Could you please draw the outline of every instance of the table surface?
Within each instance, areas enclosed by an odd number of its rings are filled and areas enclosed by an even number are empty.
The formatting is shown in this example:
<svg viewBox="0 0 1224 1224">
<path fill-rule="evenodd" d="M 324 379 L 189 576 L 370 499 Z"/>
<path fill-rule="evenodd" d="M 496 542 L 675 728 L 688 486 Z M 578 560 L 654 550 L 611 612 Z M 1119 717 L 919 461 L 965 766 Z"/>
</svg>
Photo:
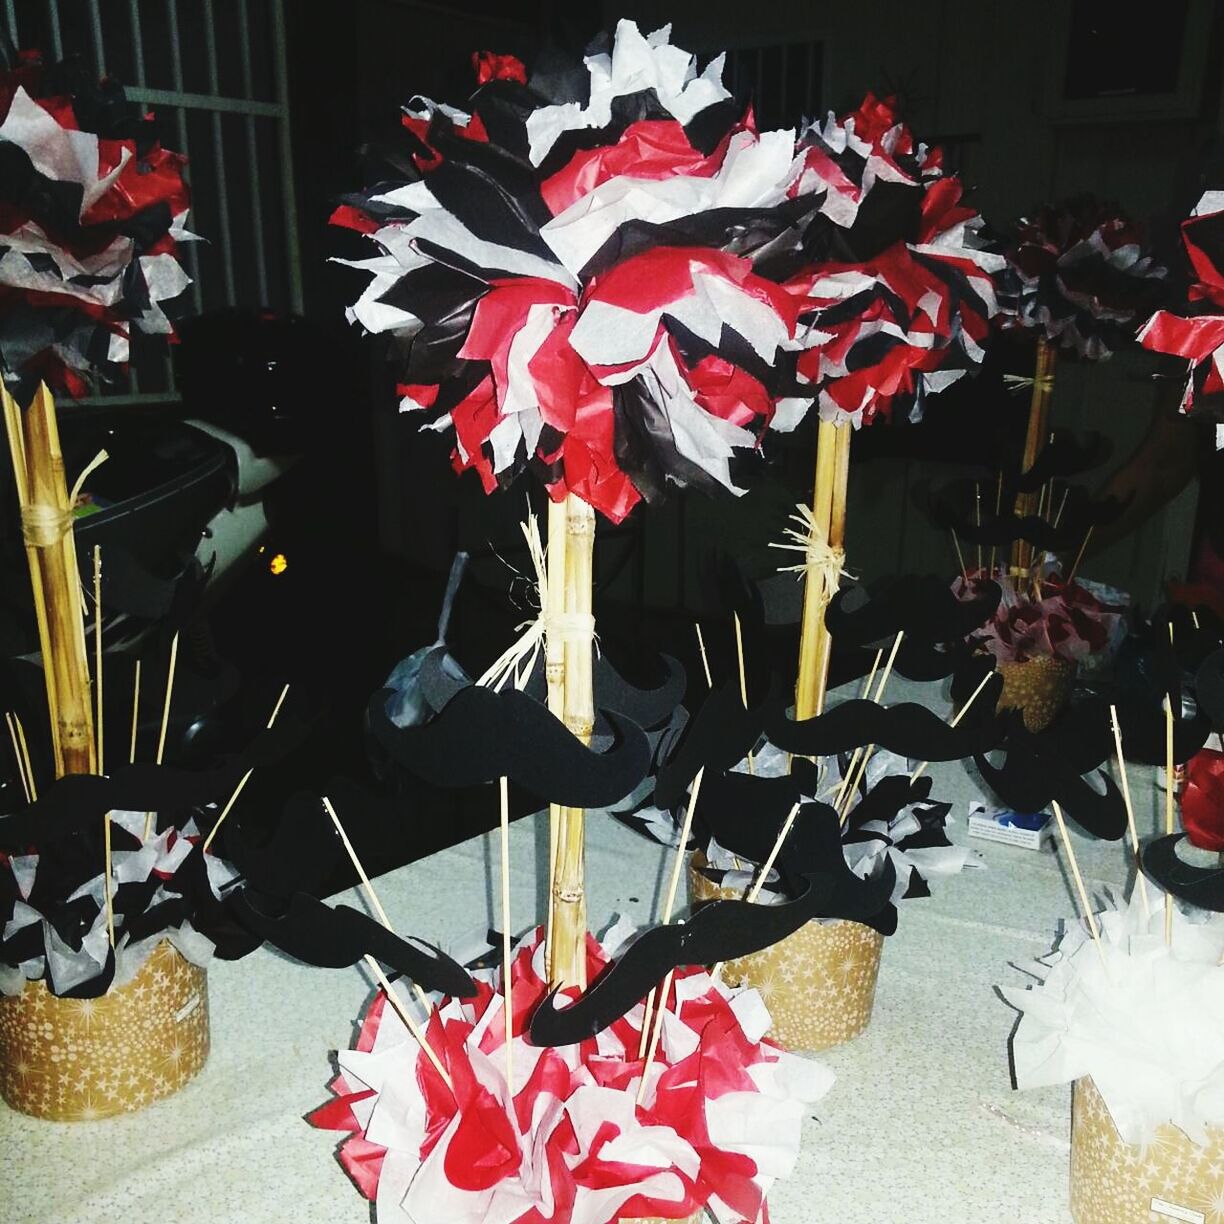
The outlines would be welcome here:
<svg viewBox="0 0 1224 1224">
<path fill-rule="evenodd" d="M 1017 1014 L 996 995 L 995 986 L 1027 980 L 1014 966 L 1044 953 L 1075 906 L 1061 851 L 1038 852 L 972 840 L 986 866 L 933 884 L 934 896 L 902 903 L 899 932 L 885 943 L 873 1019 L 864 1036 L 817 1057 L 835 1069 L 837 1082 L 806 1124 L 798 1169 L 769 1195 L 773 1223 L 990 1221 L 994 1224 L 1066 1224 L 1070 1089 L 1012 1090 L 1007 1043 Z M 0 1106 L 0 1221 L 71 1224 L 122 1218 L 132 1224 L 279 1224 L 368 1224 L 371 1213 L 334 1158 L 338 1135 L 307 1126 L 302 1116 L 326 1100 L 334 1050 L 348 1046 L 372 984 L 363 969 L 321 971 L 263 948 L 240 962 L 215 962 L 209 972 L 213 1051 L 202 1073 L 180 1093 L 141 1112 L 95 1123 L 59 1124 L 30 1119 Z M 396 929 L 446 946 L 490 924 L 496 914 L 497 836 L 480 836 L 382 877 L 375 885 Z M 588 821 L 587 866 L 591 922 L 602 929 L 616 912 L 646 923 L 658 902 L 669 854 L 613 820 L 596 814 Z M 527 818 L 511 827 L 513 930 L 524 930 L 542 911 L 547 820 Z M 1129 858 L 1121 847 L 1071 833 L 1089 890 L 1123 892 Z M 965 842 L 967 805 L 981 790 L 962 763 L 932 767 L 933 796 L 955 801 L 951 838 Z M 1141 835 L 1155 827 L 1160 806 L 1150 770 L 1134 768 L 1130 773 Z M 938 688 L 897 683 L 889 698 L 922 700 L 942 714 L 948 707 Z"/>
</svg>

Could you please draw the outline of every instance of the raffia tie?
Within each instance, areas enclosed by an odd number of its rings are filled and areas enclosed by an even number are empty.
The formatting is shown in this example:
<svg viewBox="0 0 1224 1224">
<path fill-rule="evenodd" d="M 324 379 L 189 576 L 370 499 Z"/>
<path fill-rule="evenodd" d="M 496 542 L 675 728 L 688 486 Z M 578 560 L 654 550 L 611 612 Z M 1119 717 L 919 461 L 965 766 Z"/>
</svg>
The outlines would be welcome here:
<svg viewBox="0 0 1224 1224">
<path fill-rule="evenodd" d="M 1032 376 L 1004 375 L 1003 380 L 1005 387 L 1010 391 L 1014 393 L 1036 388 L 1047 394 L 1052 391 L 1054 383 L 1053 373 L 1048 373 L 1036 378 Z"/>
<path fill-rule="evenodd" d="M 519 635 L 513 644 L 497 658 L 475 683 L 500 691 L 510 680 L 516 689 L 524 689 L 547 638 L 555 640 L 588 640 L 594 637 L 594 616 L 590 614 L 566 613 L 554 616 L 547 612 L 544 596 L 547 580 L 545 552 L 536 515 L 530 515 L 520 526 L 526 540 L 535 575 L 534 583 L 528 580 L 540 611 L 536 617 L 517 626 Z"/>
<path fill-rule="evenodd" d="M 839 586 L 841 577 L 854 578 L 844 567 L 845 555 L 844 550 L 829 545 L 826 532 L 816 523 L 811 507 L 800 503 L 789 519 L 798 526 L 785 528 L 785 540 L 770 543 L 770 547 L 801 553 L 804 559 L 800 564 L 780 567 L 779 572 L 791 572 L 800 575 L 808 575 L 818 584 L 818 593 L 825 599 L 831 598 Z"/>
<path fill-rule="evenodd" d="M 21 519 L 23 538 L 27 544 L 42 549 L 54 547 L 66 536 L 73 524 L 73 510 L 62 510 L 58 506 L 47 503 L 31 503 L 21 507 Z M 76 505 L 85 481 L 92 472 L 108 459 L 108 453 L 102 449 L 80 474 L 68 496 L 69 507 Z"/>
</svg>

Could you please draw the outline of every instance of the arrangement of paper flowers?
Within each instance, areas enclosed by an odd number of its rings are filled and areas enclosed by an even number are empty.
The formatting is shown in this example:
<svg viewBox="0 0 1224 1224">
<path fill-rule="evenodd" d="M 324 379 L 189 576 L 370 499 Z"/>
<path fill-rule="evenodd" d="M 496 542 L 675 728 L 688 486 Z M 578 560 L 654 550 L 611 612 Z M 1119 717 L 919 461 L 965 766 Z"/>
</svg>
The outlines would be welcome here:
<svg viewBox="0 0 1224 1224">
<path fill-rule="evenodd" d="M 437 1219 L 473 1224 L 495 1219 L 524 1224 L 556 1219 L 593 1224 L 635 1217 L 685 1219 L 705 1207 L 723 1224 L 764 1219 L 765 1196 L 775 1179 L 794 1170 L 803 1115 L 832 1087 L 833 1074 L 818 1063 L 789 1055 L 761 1040 L 770 1018 L 755 991 L 731 991 L 702 969 L 677 970 L 675 1010 L 666 1013 L 661 1038 L 644 1082 L 642 1005 L 589 1041 L 558 1048 L 538 1048 L 524 1039 L 529 1016 L 548 993 L 541 931 L 522 942 L 514 954 L 510 992 L 514 1033 L 508 1048 L 502 1011 L 505 992 L 496 970 L 475 973 L 479 994 L 471 1001 L 441 999 L 424 1032 L 439 1065 L 427 1058 L 383 993 L 376 995 L 365 1015 L 355 1049 L 340 1052 L 333 1100 L 310 1116 L 315 1125 L 351 1133 L 340 1146 L 340 1160 L 362 1193 L 375 1204 L 379 1222 Z M 600 941 L 588 939 L 588 974 L 593 981 L 634 930 L 620 922 Z M 416 1008 L 415 1000 L 401 994 L 401 1007 Z"/>
<path fill-rule="evenodd" d="M 122 87 L 109 79 L 99 85 L 71 63 L 50 65 L 29 54 L 0 76 L 0 357 L 5 383 L 24 401 L 39 380 L 78 396 L 95 376 L 112 377 L 128 363 L 132 331 L 172 337 L 174 328 L 164 308 L 191 283 L 179 260 L 178 244 L 192 236 L 185 231 L 189 200 L 183 177 L 184 157 L 162 148 L 153 134 L 153 122 L 125 100 Z"/>
<path fill-rule="evenodd" d="M 1100 360 L 1131 339 L 1142 322 L 1163 299 L 1166 270 L 1152 258 L 1140 228 L 1111 205 L 1086 194 L 1055 204 L 1045 204 L 1017 222 L 1007 250 L 1008 274 L 1000 280 L 1000 294 L 1007 308 L 999 317 L 1000 327 L 1033 329 L 1052 344 L 1088 359 Z"/>
<path fill-rule="evenodd" d="M 1210 191 L 1203 194 L 1189 217 L 1182 224 L 1182 237 L 1193 275 L 1187 302 L 1176 310 L 1159 309 L 1144 324 L 1138 336 L 1140 343 L 1148 349 L 1185 358 L 1190 366 L 1182 404 L 1183 410 L 1189 411 L 1199 399 L 1224 391 L 1224 191 Z"/>
</svg>

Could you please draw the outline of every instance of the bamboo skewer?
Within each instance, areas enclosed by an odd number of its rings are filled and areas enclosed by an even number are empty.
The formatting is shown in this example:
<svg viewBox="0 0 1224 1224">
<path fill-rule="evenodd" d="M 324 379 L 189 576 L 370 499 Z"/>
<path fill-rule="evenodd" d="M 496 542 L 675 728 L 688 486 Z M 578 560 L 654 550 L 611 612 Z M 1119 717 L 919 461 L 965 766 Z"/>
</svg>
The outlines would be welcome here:
<svg viewBox="0 0 1224 1224">
<path fill-rule="evenodd" d="M 27 805 L 32 802 L 32 797 L 30 787 L 17 735 L 12 712 L 6 712 L 5 718 L 11 741 L 19 778 Z"/>
<path fill-rule="evenodd" d="M 699 652 L 708 688 L 712 690 L 713 685 L 712 680 L 712 676 L 707 653 L 703 637 L 701 626 L 699 622 L 695 622 L 695 627 L 698 644 Z"/>
<path fill-rule="evenodd" d="M 95 667 L 94 672 L 95 694 L 95 737 L 98 774 L 104 774 L 103 693 L 103 649 L 102 626 L 101 575 L 101 547 L 95 544 L 93 551 L 94 644 L 95 650 Z"/>
<path fill-rule="evenodd" d="M 735 635 L 739 683 L 742 704 L 744 709 L 748 710 L 748 699 L 741 622 L 737 611 L 733 614 Z M 747 756 L 748 771 L 751 776 L 755 774 L 754 753 L 749 749 Z"/>
<path fill-rule="evenodd" d="M 1150 907 L 1146 884 L 1140 861 L 1140 848 L 1126 767 L 1123 752 L 1123 746 L 1116 706 L 1111 704 L 1110 709 L 1112 728 L 1122 792 L 1126 811 L 1129 835 L 1136 865 L 1137 879 L 1140 891 L 1145 917 L 1150 917 Z"/>
<path fill-rule="evenodd" d="M 506 1079 L 511 1099 L 514 1094 L 513 1056 L 512 969 L 509 854 L 509 812 L 508 779 L 502 775 L 499 780 L 501 908 L 502 933 L 504 1034 L 506 1046 Z"/>
<path fill-rule="evenodd" d="M 23 725 L 19 715 L 15 711 L 12 716 L 19 743 L 27 781 L 32 802 L 37 802 L 38 794 L 35 775 Z"/>
<path fill-rule="evenodd" d="M 682 824 L 674 862 L 662 915 L 662 921 L 665 925 L 671 921 L 682 867 L 690 833 L 695 809 L 704 773 L 704 766 L 695 775 Z M 641 1058 L 645 1054 L 647 1035 L 651 1026 L 651 1014 L 655 1000 L 655 991 L 653 988 L 647 996 L 641 1028 L 638 1054 Z"/>
<path fill-rule="evenodd" d="M 996 521 L 1001 513 L 1001 505 L 1003 481 L 1003 475 L 1001 469 L 998 474 L 996 491 L 995 514 Z M 995 569 L 996 549 L 996 545 L 992 543 L 989 556 L 989 572 L 988 577 L 993 578 Z"/>
<path fill-rule="evenodd" d="M 865 769 L 867 763 L 876 746 L 872 744 L 867 746 L 866 750 L 856 749 L 839 786 L 834 804 L 835 809 L 839 811 L 843 825 L 847 817 L 854 792 Z M 877 684 L 874 700 L 877 704 L 881 703 L 892 668 L 904 636 L 904 630 L 900 630 L 896 635 L 883 672 Z M 843 797 L 845 801 L 845 809 L 842 809 Z"/>
<path fill-rule="evenodd" d="M 104 845 L 104 895 L 109 944 L 112 950 L 115 948 L 115 937 L 114 914 L 112 892 L 112 855 L 111 812 L 107 810 L 103 817 Z"/>
<path fill-rule="evenodd" d="M 237 784 L 205 839 L 202 848 L 204 852 L 208 851 L 219 829 L 228 816 L 253 773 L 253 767 L 246 771 Z M 265 730 L 272 728 L 286 698 L 290 685 L 285 683 L 266 725 Z"/>
<path fill-rule="evenodd" d="M 156 752 L 155 763 L 160 766 L 163 762 L 176 670 L 179 636 L 177 631 L 171 640 L 162 715 Z M 152 833 L 155 813 L 150 811 L 146 813 L 144 840 L 148 840 Z"/>
<path fill-rule="evenodd" d="M 950 727 L 955 729 L 966 715 L 981 692 L 996 673 L 990 670 L 982 679 L 977 687 L 961 708 L 950 721 Z M 912 772 L 909 779 L 911 783 L 917 780 L 929 766 L 930 761 L 923 761 Z"/>
<path fill-rule="evenodd" d="M 545 585 L 542 600 L 547 614 L 545 640 L 545 667 L 548 709 L 556 719 L 564 720 L 564 694 L 565 660 L 563 635 L 555 630 L 564 616 L 565 608 L 566 504 L 549 498 L 547 512 L 547 539 Z M 555 904 L 552 883 L 556 877 L 559 836 L 563 809 L 559 804 L 549 803 L 549 886 L 546 923 L 546 961 L 551 981 L 553 961 Z"/>
<path fill-rule="evenodd" d="M 957 559 L 958 564 L 963 581 L 967 586 L 968 580 L 968 574 L 967 569 L 957 535 L 954 528 L 949 528 Z"/>
<path fill-rule="evenodd" d="M 976 526 L 980 533 L 981 523 L 981 495 L 980 482 L 975 481 L 975 520 Z M 983 551 L 980 538 L 976 545 L 977 574 L 981 577 L 983 566 Z"/>
<path fill-rule="evenodd" d="M 1065 584 L 1068 585 L 1074 580 L 1075 575 L 1082 560 L 1094 529 L 1094 525 L 1090 525 L 1086 533 L 1083 541 L 1072 566 L 1065 580 Z"/>
<path fill-rule="evenodd" d="M 378 961 L 371 954 L 366 954 L 364 958 L 367 965 L 412 1037 L 437 1071 L 450 1091 L 454 1094 L 454 1086 L 449 1073 L 427 1041 L 424 1033 L 394 989 Z"/>
<path fill-rule="evenodd" d="M 1164 805 L 1165 817 L 1165 835 L 1170 836 L 1175 833 L 1174 806 L 1174 719 L 1171 697 L 1167 696 L 1165 704 L 1166 718 L 1165 752 L 1166 774 L 1165 801 Z M 1173 918 L 1172 897 L 1166 888 L 1164 896 L 1164 932 L 1166 945 L 1171 947 Z M 1172 640 L 1172 627 L 1170 623 L 1169 632 Z"/>
<path fill-rule="evenodd" d="M 1055 800 L 1052 805 L 1063 844 L 1082 908 L 1087 920 L 1091 934 L 1103 964 L 1105 960 L 1098 926 L 1072 845 L 1060 805 Z"/>
<path fill-rule="evenodd" d="M 357 872 L 363 892 L 380 923 L 390 932 L 394 934 L 394 929 L 386 912 L 329 798 L 324 795 L 322 803 L 332 822 L 351 863 Z M 426 1010 L 427 1015 L 432 1014 L 433 1006 L 428 996 L 417 982 L 412 982 L 412 987 Z"/>
<path fill-rule="evenodd" d="M 137 742 L 140 699 L 141 671 L 141 661 L 138 656 L 135 661 L 133 696 L 129 753 L 129 763 L 135 763 Z"/>
</svg>

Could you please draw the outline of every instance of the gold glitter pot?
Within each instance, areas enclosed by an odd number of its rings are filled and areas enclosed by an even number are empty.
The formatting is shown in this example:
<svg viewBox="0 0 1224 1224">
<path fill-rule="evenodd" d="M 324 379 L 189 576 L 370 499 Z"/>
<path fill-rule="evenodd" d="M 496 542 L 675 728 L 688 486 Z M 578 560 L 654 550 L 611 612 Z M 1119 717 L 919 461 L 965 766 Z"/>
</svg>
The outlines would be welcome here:
<svg viewBox="0 0 1224 1224">
<path fill-rule="evenodd" d="M 1004 680 L 997 706 L 997 710 L 1016 709 L 1021 711 L 1026 731 L 1037 734 L 1049 726 L 1070 697 L 1077 669 L 1076 662 L 1051 655 L 1040 655 L 1024 661 L 999 661 L 995 667 Z"/>
<path fill-rule="evenodd" d="M 870 1022 L 876 989 L 883 936 L 873 929 L 851 921 L 811 922 L 775 945 L 744 958 L 726 962 L 722 979 L 730 986 L 744 985 L 758 989 L 771 1016 L 770 1038 L 790 1051 L 815 1052 L 845 1043 L 860 1035 Z M 742 899 L 738 891 L 717 887 L 700 872 L 707 862 L 702 854 L 694 854 L 688 871 L 691 900 Z"/>
<path fill-rule="evenodd" d="M 1091 1078 L 1076 1080 L 1073 1090 L 1070 1186 L 1071 1213 L 1076 1224 L 1145 1224 L 1149 1221 L 1186 1221 L 1190 1224 L 1224 1224 L 1224 1127 L 1209 1127 L 1207 1146 L 1199 1147 L 1173 1125 L 1160 1126 L 1153 1141 L 1146 1146 L 1128 1145 L 1120 1137 L 1105 1103 Z"/>
<path fill-rule="evenodd" d="M 131 982 L 95 999 L 71 999 L 52 996 L 42 981 L 28 982 L 20 995 L 0 998 L 0 1095 L 13 1109 L 38 1117 L 56 1121 L 86 1121 L 134 1111 L 177 1091 L 201 1069 L 210 1050 L 206 970 L 189 963 L 168 941 L 160 942 Z"/>
</svg>

